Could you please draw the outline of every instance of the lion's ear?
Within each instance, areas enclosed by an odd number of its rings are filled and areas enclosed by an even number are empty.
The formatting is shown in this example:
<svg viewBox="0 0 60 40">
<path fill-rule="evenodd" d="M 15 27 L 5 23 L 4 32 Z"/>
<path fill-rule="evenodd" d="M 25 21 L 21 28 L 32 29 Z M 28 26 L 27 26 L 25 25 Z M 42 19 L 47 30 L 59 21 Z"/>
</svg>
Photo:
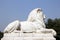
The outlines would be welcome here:
<svg viewBox="0 0 60 40">
<path fill-rule="evenodd" d="M 37 9 L 37 13 L 40 13 L 42 10 L 43 9 Z"/>
</svg>

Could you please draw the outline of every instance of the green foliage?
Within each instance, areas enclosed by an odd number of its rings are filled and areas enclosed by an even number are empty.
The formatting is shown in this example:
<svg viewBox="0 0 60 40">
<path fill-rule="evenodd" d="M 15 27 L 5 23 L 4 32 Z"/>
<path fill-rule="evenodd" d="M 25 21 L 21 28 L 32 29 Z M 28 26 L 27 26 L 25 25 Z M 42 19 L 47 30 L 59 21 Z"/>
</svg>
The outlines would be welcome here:
<svg viewBox="0 0 60 40">
<path fill-rule="evenodd" d="M 3 36 L 3 32 L 0 31 L 0 40 L 1 40 L 1 39 Z"/>
<path fill-rule="evenodd" d="M 48 21 L 46 23 L 47 28 L 52 28 L 56 30 L 57 34 L 60 34 L 60 19 L 54 18 L 56 19 L 48 19 Z"/>
<path fill-rule="evenodd" d="M 58 19 L 59 18 L 51 19 L 49 18 L 46 23 L 46 27 L 49 28 L 50 28 L 54 29 L 57 33 L 56 40 L 60 40 L 60 18 Z"/>
</svg>

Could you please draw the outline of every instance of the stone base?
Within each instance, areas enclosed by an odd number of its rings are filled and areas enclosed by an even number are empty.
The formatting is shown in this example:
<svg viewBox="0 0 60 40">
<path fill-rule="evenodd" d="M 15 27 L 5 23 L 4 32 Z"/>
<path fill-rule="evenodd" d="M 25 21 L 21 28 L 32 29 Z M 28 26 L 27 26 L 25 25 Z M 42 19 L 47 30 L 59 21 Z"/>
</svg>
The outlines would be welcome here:
<svg viewBox="0 0 60 40">
<path fill-rule="evenodd" d="M 5 33 L 3 38 L 0 40 L 56 40 L 53 36 L 53 35 L 49 33 L 47 34 L 35 33 Z"/>
</svg>

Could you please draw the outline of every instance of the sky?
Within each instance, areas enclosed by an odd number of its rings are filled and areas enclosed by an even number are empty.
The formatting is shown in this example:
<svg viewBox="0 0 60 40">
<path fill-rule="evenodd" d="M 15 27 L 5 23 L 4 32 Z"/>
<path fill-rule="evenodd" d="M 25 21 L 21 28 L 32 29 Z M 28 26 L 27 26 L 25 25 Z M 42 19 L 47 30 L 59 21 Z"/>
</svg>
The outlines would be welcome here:
<svg viewBox="0 0 60 40">
<path fill-rule="evenodd" d="M 46 16 L 46 19 L 50 18 L 54 18 L 52 19 L 56 18 L 60 18 L 60 0 L 0 0 L 0 31 L 3 31 L 9 23 L 10 23 L 16 20 L 25 21 L 26 21 L 29 14 L 32 9 L 38 8 L 42 8 L 43 11 Z"/>
</svg>

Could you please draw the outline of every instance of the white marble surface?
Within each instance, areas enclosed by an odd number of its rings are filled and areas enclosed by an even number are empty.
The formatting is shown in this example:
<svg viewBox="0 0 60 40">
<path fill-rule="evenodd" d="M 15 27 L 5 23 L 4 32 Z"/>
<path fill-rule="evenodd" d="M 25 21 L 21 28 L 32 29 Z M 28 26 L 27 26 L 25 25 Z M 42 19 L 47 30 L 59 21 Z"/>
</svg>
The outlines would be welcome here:
<svg viewBox="0 0 60 40">
<path fill-rule="evenodd" d="M 3 38 L 0 40 L 56 40 L 53 36 L 53 35 L 49 33 L 48 34 L 44 34 L 40 33 L 42 34 L 38 33 L 5 33 Z"/>
</svg>

